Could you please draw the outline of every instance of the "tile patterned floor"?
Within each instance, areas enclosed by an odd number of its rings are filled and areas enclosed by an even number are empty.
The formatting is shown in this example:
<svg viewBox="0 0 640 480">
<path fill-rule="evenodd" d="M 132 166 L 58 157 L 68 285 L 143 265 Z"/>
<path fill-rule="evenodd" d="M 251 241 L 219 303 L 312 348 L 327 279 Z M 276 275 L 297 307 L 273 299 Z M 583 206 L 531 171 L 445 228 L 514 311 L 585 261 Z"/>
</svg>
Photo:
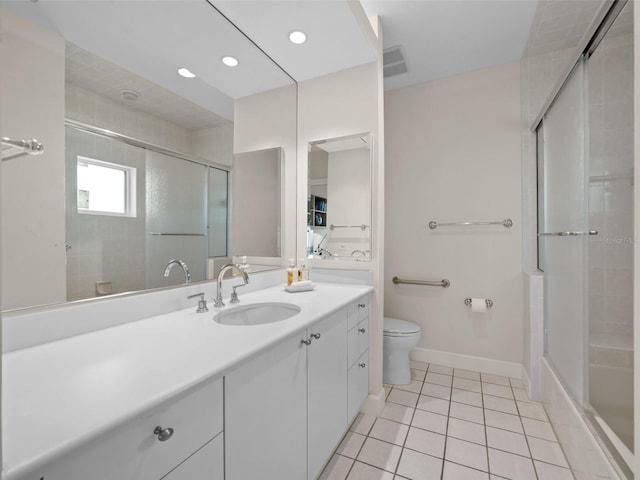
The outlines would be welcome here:
<svg viewBox="0 0 640 480">
<path fill-rule="evenodd" d="M 321 480 L 491 480 L 509 479 L 518 480 L 568 480 L 574 478 L 541 404 L 529 400 L 520 380 L 411 361 L 413 382 L 409 385 L 385 386 L 387 395 L 385 408 L 378 417 L 360 414 L 353 423 L 321 476 Z"/>
</svg>

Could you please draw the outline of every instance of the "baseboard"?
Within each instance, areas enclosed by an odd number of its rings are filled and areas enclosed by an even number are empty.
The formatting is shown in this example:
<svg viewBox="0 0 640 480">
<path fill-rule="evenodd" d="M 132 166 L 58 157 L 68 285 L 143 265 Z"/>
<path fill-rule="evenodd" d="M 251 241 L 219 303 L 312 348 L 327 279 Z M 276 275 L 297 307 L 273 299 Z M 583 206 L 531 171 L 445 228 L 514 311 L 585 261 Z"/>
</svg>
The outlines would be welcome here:
<svg viewBox="0 0 640 480">
<path fill-rule="evenodd" d="M 427 362 L 449 367 L 465 369 L 485 373 L 504 376 L 518 379 L 522 379 L 522 365 L 518 363 L 498 360 L 455 353 L 434 350 L 417 347 L 411 351 L 410 358 L 415 361 Z"/>
<path fill-rule="evenodd" d="M 385 392 L 383 387 L 377 394 L 369 394 L 360 409 L 360 412 L 367 414 L 378 416 L 382 411 L 384 407 L 385 403 Z"/>
<path fill-rule="evenodd" d="M 532 400 L 531 389 L 531 382 L 527 369 L 522 364 L 521 369 L 521 380 L 522 382 L 528 397 Z"/>
<path fill-rule="evenodd" d="M 542 402 L 571 468 L 576 478 L 620 479 L 626 478 L 615 469 L 613 458 L 609 457 L 601 445 L 601 441 L 591 432 L 584 414 L 576 405 L 565 389 L 562 383 L 546 360 L 544 358 L 541 363 L 542 379 Z"/>
</svg>

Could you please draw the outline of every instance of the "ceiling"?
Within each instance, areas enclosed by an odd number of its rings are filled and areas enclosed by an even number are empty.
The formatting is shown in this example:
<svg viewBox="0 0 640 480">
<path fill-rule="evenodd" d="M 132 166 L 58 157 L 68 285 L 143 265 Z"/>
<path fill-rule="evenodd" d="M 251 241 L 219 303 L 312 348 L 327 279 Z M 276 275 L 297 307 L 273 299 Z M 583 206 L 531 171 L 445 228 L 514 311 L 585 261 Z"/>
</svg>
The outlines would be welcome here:
<svg viewBox="0 0 640 480">
<path fill-rule="evenodd" d="M 378 16 L 382 19 L 384 48 L 401 46 L 408 66 L 407 73 L 385 79 L 385 89 L 392 89 L 517 60 L 522 56 L 537 6 L 538 0 L 360 0 L 367 16 Z M 347 0 L 212 0 L 216 6 L 296 80 L 300 81 L 376 60 L 355 19 L 352 9 Z M 292 29 L 301 29 L 308 34 L 308 42 L 298 47 L 288 42 L 286 36 Z M 579 3 L 565 0 L 561 3 Z"/>
<path fill-rule="evenodd" d="M 385 79 L 385 89 L 392 89 L 521 59 L 538 2 L 533 0 L 361 0 L 362 6 L 348 0 L 228 0 L 86 1 L 3 1 L 6 6 L 61 34 L 69 41 L 112 63 L 143 77 L 228 120 L 233 118 L 233 99 L 285 85 L 295 80 L 302 81 L 374 61 L 375 57 L 369 41 L 357 22 L 377 14 L 382 20 L 385 48 L 401 45 L 409 72 Z M 566 11 L 556 5 L 582 3 L 569 0 L 540 0 L 551 7 L 546 10 L 553 26 L 554 15 L 567 15 Z M 187 83 L 175 74 L 177 66 L 192 66 L 198 78 Z M 307 32 L 308 40 L 304 45 L 294 45 L 288 41 L 288 35 L 294 28 Z M 229 53 L 240 59 L 240 65 L 232 70 L 222 66 L 218 59 Z M 86 65 L 74 62 L 85 57 L 80 53 L 67 64 L 82 70 Z M 120 83 L 111 85 L 114 96 L 127 85 Z M 542 32 L 548 25 L 543 18 L 535 26 Z M 91 82 L 100 84 L 100 67 Z M 212 8 L 212 5 L 234 24 L 229 23 Z M 108 79 L 102 79 L 103 88 L 109 89 Z M 138 88 L 152 88 L 147 83 Z M 271 58 L 281 67 L 273 66 Z"/>
<path fill-rule="evenodd" d="M 385 89 L 393 89 L 478 69 L 519 60 L 523 53 L 538 1 L 533 0 L 361 0 L 367 15 L 378 15 L 382 20 L 384 48 L 401 45 L 407 63 L 408 73 L 385 78 Z"/>
</svg>

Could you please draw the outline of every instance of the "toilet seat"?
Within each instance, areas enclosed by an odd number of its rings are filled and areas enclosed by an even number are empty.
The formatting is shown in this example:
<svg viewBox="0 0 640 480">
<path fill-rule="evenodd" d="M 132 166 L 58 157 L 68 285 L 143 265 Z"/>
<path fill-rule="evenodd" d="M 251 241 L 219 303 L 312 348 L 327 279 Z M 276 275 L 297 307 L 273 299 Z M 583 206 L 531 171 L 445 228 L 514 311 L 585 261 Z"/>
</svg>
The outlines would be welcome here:
<svg viewBox="0 0 640 480">
<path fill-rule="evenodd" d="M 389 337 L 415 336 L 421 334 L 421 328 L 417 325 L 411 322 L 388 317 L 384 317 L 384 326 L 383 335 Z"/>
</svg>

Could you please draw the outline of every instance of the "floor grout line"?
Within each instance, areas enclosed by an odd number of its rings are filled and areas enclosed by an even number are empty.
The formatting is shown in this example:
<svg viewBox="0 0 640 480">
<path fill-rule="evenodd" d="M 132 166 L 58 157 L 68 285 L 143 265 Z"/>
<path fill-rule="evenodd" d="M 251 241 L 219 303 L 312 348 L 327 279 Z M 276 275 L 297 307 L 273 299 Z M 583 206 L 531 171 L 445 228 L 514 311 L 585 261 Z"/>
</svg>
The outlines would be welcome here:
<svg viewBox="0 0 640 480">
<path fill-rule="evenodd" d="M 423 380 L 415 379 L 412 371 L 411 383 L 416 382 L 421 384 L 418 392 L 410 390 L 405 390 L 400 387 L 389 385 L 384 388 L 390 389 L 386 392 L 385 399 L 385 404 L 394 405 L 410 411 L 410 418 L 405 419 L 406 412 L 398 417 L 404 421 L 376 416 L 375 415 L 371 424 L 366 430 L 366 435 L 350 429 L 358 418 L 354 420 L 345 434 L 354 433 L 365 437 L 353 459 L 344 455 L 338 454 L 336 449 L 334 454 L 353 460 L 345 476 L 339 480 L 347 479 L 351 474 L 357 463 L 360 463 L 384 472 L 398 479 L 404 479 L 409 477 L 403 477 L 399 472 L 399 468 L 406 450 L 418 453 L 418 454 L 437 459 L 441 461 L 440 472 L 440 480 L 444 480 L 444 474 L 446 462 L 446 457 L 449 438 L 485 448 L 487 467 L 486 471 L 470 465 L 453 461 L 450 463 L 463 467 L 497 478 L 505 478 L 491 472 L 491 468 L 489 456 L 489 448 L 511 455 L 527 459 L 531 462 L 535 479 L 540 480 L 538 469 L 535 462 L 567 470 L 573 474 L 570 468 L 547 461 L 534 459 L 529 442 L 529 437 L 546 441 L 560 445 L 557 437 L 555 441 L 533 435 L 528 435 L 524 427 L 524 419 L 530 419 L 540 421 L 551 424 L 548 420 L 540 420 L 536 418 L 527 417 L 523 417 L 520 412 L 520 406 L 514 392 L 515 387 L 507 377 L 508 385 L 484 381 L 481 373 L 478 374 L 479 380 L 455 376 L 455 369 L 451 369 L 451 375 L 446 374 L 439 372 L 431 372 L 439 375 L 448 376 L 452 379 L 449 386 L 430 382 L 427 381 L 427 377 L 431 370 L 432 364 L 427 364 L 427 371 L 411 368 L 421 373 L 417 376 L 422 376 Z M 522 431 L 520 432 L 497 426 L 492 426 L 490 428 L 517 435 L 523 436 L 527 446 L 528 456 L 499 448 L 490 447 L 488 437 L 487 411 L 494 411 L 503 415 L 509 415 L 518 417 L 520 427 Z M 462 421 L 480 425 L 477 421 L 469 420 L 465 418 L 459 418 L 451 415 L 453 403 L 469 407 L 482 409 L 482 423 L 484 434 L 485 445 L 467 439 L 449 435 L 449 425 L 452 418 Z M 371 464 L 357 459 L 361 454 L 369 438 L 401 449 L 398 458 L 392 471 Z M 442 457 L 406 446 L 409 436 L 412 429 L 426 431 L 439 436 L 444 436 Z M 392 440 L 378 438 L 370 436 L 379 420 L 393 423 L 404 429 L 406 426 L 406 433 L 400 445 Z M 416 414 L 418 410 L 433 415 L 440 417 L 446 417 L 445 428 L 445 434 L 441 433 L 441 429 L 437 431 L 435 426 L 431 429 L 420 427 L 413 424 Z M 485 406 L 486 396 L 511 400 L 515 405 L 515 413 L 491 409 Z M 423 396 L 436 400 L 448 402 L 446 415 L 436 411 L 426 410 L 418 407 L 420 400 Z M 453 393 L 454 388 L 479 395 L 481 407 L 476 404 L 459 402 L 453 400 Z M 410 393 L 417 397 L 413 406 L 394 402 L 386 400 L 394 390 L 406 393 Z M 485 393 L 485 385 L 496 385 L 502 387 L 507 387 L 511 391 L 512 399 Z M 449 394 L 448 399 L 438 397 L 431 395 L 423 394 L 426 385 L 436 385 L 444 388 L 448 388 Z M 455 378 L 460 378 L 466 380 L 471 380 L 478 383 L 480 387 L 480 392 L 453 387 Z M 539 405 L 540 402 L 521 400 L 523 402 Z M 499 416 L 494 423 L 498 423 Z M 409 423 L 402 423 L 407 420 Z M 371 414 L 366 416 L 373 417 Z M 564 456 L 564 451 L 561 446 L 563 454 Z"/>
</svg>

